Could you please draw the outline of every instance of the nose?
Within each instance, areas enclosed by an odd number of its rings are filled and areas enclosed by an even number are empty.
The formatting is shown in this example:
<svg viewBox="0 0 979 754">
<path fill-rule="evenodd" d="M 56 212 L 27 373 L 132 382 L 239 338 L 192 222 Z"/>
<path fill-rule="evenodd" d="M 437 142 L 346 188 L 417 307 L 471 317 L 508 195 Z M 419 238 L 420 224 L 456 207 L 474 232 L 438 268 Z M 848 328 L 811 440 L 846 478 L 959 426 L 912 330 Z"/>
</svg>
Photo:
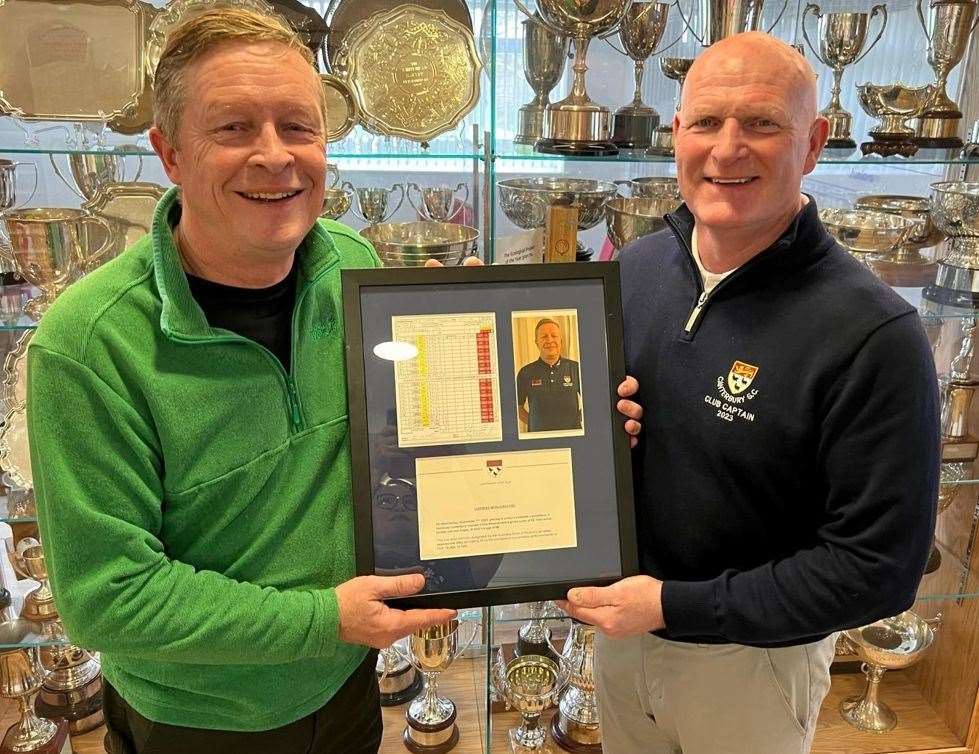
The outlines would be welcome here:
<svg viewBox="0 0 979 754">
<path fill-rule="evenodd" d="M 256 138 L 255 148 L 249 160 L 250 166 L 261 167 L 273 173 L 280 172 L 293 164 L 295 159 L 284 143 L 274 123 L 265 123 L 259 132 Z"/>
<path fill-rule="evenodd" d="M 717 133 L 717 137 L 711 153 L 715 161 L 721 164 L 731 164 L 745 156 L 747 150 L 744 131 L 740 122 L 734 118 L 727 118 Z"/>
</svg>

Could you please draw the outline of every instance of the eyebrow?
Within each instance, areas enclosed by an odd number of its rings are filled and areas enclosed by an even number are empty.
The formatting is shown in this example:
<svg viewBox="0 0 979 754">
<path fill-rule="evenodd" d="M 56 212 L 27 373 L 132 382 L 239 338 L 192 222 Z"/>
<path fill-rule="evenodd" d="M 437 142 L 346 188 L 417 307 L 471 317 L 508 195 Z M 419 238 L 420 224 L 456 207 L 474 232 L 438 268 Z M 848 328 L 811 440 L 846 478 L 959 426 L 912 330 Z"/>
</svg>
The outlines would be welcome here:
<svg viewBox="0 0 979 754">
<path fill-rule="evenodd" d="M 762 105 L 755 107 L 741 108 L 736 106 L 733 113 L 729 113 L 725 117 L 735 117 L 741 120 L 757 118 L 767 118 L 780 123 L 788 123 L 791 119 L 787 112 L 780 108 L 769 105 Z M 725 105 L 694 105 L 688 109 L 688 121 L 694 121 L 706 117 L 719 117 L 716 111 L 724 109 Z"/>
</svg>

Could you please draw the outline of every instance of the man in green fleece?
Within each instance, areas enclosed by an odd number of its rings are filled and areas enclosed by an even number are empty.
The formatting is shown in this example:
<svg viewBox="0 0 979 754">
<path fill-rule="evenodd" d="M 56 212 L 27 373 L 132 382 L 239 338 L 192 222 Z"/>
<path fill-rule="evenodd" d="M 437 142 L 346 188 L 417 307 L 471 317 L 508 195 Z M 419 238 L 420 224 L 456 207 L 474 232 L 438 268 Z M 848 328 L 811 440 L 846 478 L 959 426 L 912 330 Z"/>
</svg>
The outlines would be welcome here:
<svg viewBox="0 0 979 754">
<path fill-rule="evenodd" d="M 29 348 L 29 426 L 38 509 L 54 590 L 67 632 L 76 643 L 102 652 L 108 749 L 112 754 L 377 752 L 381 734 L 373 651 L 416 629 L 451 619 L 453 610 L 391 610 L 380 600 L 421 590 L 421 575 L 355 578 L 340 269 L 378 265 L 374 251 L 358 234 L 335 222 L 319 221 L 325 178 L 324 99 L 310 55 L 293 33 L 274 19 L 242 10 L 221 10 L 198 15 L 172 32 L 156 72 L 153 146 L 174 184 L 156 209 L 151 233 L 127 252 L 69 288 L 47 312 Z"/>
</svg>

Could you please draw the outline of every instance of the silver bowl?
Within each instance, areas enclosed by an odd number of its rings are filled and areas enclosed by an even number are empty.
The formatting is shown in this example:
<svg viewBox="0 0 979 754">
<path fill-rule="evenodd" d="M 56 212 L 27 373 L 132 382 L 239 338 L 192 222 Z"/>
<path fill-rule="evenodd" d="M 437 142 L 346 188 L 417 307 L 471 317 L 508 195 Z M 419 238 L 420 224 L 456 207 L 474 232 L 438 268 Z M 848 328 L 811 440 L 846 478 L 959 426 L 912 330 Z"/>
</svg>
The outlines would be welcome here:
<svg viewBox="0 0 979 754">
<path fill-rule="evenodd" d="M 828 231 L 842 245 L 855 256 L 872 255 L 877 258 L 882 259 L 892 257 L 897 249 L 918 227 L 918 223 L 899 216 L 871 210 L 830 208 L 819 211 L 820 219 Z"/>
<path fill-rule="evenodd" d="M 559 177 L 510 178 L 498 182 L 500 206 L 510 221 L 524 230 L 533 230 L 545 226 L 548 207 L 555 205 L 574 206 L 579 210 L 578 230 L 586 230 L 592 228 L 604 218 L 604 204 L 616 195 L 617 187 L 614 183 L 596 180 Z"/>
<path fill-rule="evenodd" d="M 931 184 L 930 208 L 934 222 L 942 232 L 953 238 L 979 238 L 979 182 L 950 181 Z"/>
<path fill-rule="evenodd" d="M 434 259 L 448 266 L 455 265 L 474 251 L 479 232 L 476 228 L 459 224 L 424 221 L 397 223 L 384 223 L 367 227 L 360 231 L 361 235 L 371 243 L 386 266 L 423 266 L 428 259 Z"/>
<path fill-rule="evenodd" d="M 638 197 L 615 197 L 606 204 L 606 220 L 609 238 L 617 251 L 634 239 L 657 231 L 665 227 L 664 214 L 675 209 L 678 204 L 674 198 L 650 198 Z"/>
<path fill-rule="evenodd" d="M 677 200 L 674 208 L 683 203 L 676 177 L 639 177 L 633 179 L 614 181 L 619 185 L 628 185 L 632 197 L 641 197 Z"/>
<path fill-rule="evenodd" d="M 856 208 L 871 210 L 897 215 L 919 223 L 903 245 L 917 249 L 933 246 L 944 239 L 945 235 L 934 223 L 929 211 L 929 199 L 925 197 L 898 195 L 867 195 L 858 198 L 855 204 Z"/>
<path fill-rule="evenodd" d="M 324 193 L 323 207 L 320 216 L 329 219 L 336 220 L 345 214 L 350 209 L 352 200 L 352 193 L 346 189 L 338 188 L 327 188 Z"/>
</svg>

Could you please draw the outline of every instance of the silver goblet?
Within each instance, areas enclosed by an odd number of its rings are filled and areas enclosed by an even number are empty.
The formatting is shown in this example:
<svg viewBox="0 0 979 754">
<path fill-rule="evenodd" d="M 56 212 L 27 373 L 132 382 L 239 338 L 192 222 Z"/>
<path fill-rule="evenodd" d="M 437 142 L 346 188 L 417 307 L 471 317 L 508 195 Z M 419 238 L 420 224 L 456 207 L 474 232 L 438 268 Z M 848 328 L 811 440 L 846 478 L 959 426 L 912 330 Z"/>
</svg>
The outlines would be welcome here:
<svg viewBox="0 0 979 754">
<path fill-rule="evenodd" d="M 324 192 L 324 197 L 322 209 L 320 216 L 332 220 L 337 220 L 345 214 L 351 207 L 353 195 L 351 191 L 345 188 L 327 188 Z"/>
<path fill-rule="evenodd" d="M 546 739 L 546 730 L 539 725 L 540 714 L 554 703 L 567 682 L 567 671 L 549 658 L 538 655 L 521 655 L 504 664 L 502 653 L 498 653 L 493 675 L 493 686 L 509 707 L 513 707 L 521 714 L 522 722 L 519 727 L 510 731 L 511 742 L 517 747 L 529 750 L 541 750 Z"/>
<path fill-rule="evenodd" d="M 818 60 L 832 69 L 834 78 L 830 103 L 819 113 L 830 122 L 829 138 L 826 144 L 827 148 L 845 148 L 854 149 L 856 145 L 851 136 L 852 115 L 842 107 L 840 99 L 842 74 L 846 66 L 858 62 L 870 52 L 881 38 L 887 23 L 886 5 L 875 5 L 869 13 L 848 12 L 822 14 L 820 6 L 810 2 L 804 9 L 801 22 L 804 39 Z M 880 30 L 872 43 L 864 49 L 869 21 L 879 13 L 883 18 Z M 810 13 L 816 16 L 819 35 L 819 49 L 811 42 L 805 21 Z"/>
<path fill-rule="evenodd" d="M 623 53 L 634 61 L 635 88 L 632 102 L 618 109 L 614 114 L 612 141 L 621 148 L 646 148 L 651 146 L 653 130 L 659 125 L 659 113 L 643 101 L 641 90 L 646 60 L 654 53 L 661 40 L 667 24 L 669 9 L 673 3 L 657 2 L 644 2 L 635 2 L 626 10 L 619 27 L 619 37 L 624 49 Z"/>
<path fill-rule="evenodd" d="M 841 715 L 845 721 L 858 729 L 875 732 L 884 732 L 897 726 L 897 715 L 879 699 L 879 686 L 886 670 L 901 669 L 914 664 L 932 644 L 941 621 L 941 614 L 932 619 L 925 620 L 908 610 L 896 616 L 881 620 L 867 626 L 845 631 L 846 636 L 863 662 L 862 669 L 867 678 L 867 683 L 863 694 L 845 699 L 840 704 Z"/>
<path fill-rule="evenodd" d="M 67 725 L 63 721 L 61 726 L 52 721 L 37 716 L 33 707 L 32 700 L 41 687 L 44 677 L 44 670 L 41 664 L 37 647 L 21 647 L 0 650 L 0 697 L 16 700 L 20 708 L 20 716 L 16 723 L 7 730 L 2 743 L 3 750 L 17 752 L 34 752 L 51 745 L 57 738 L 61 738 L 62 746 L 67 736 Z M 18 636 L 32 631 L 35 625 L 24 619 L 0 622 L 0 635 L 7 644 L 18 640 Z"/>
</svg>

